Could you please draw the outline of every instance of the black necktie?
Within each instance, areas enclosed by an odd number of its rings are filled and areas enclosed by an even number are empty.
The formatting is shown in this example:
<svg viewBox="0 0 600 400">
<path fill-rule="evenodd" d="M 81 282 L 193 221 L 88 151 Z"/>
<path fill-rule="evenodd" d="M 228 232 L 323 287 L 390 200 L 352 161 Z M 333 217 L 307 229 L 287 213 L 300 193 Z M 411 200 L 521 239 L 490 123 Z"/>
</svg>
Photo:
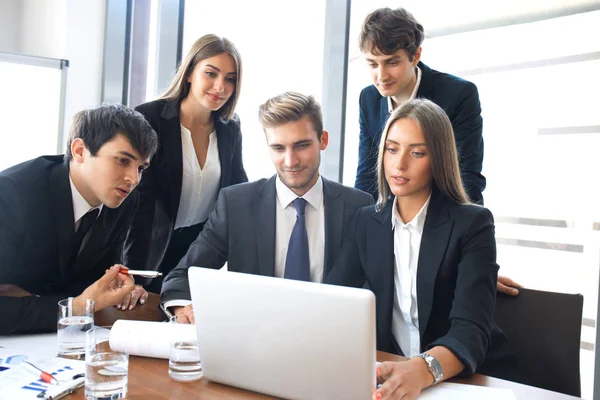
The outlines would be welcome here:
<svg viewBox="0 0 600 400">
<path fill-rule="evenodd" d="M 80 220 L 80 224 L 78 228 L 73 237 L 72 245 L 71 250 L 71 257 L 69 265 L 73 265 L 80 251 L 83 240 L 94 224 L 97 218 L 99 213 L 99 209 L 94 209 L 87 212 Z"/>
<path fill-rule="evenodd" d="M 305 221 L 305 211 L 306 199 L 298 198 L 292 202 L 297 214 L 296 222 L 293 228 L 288 247 L 284 276 L 284 278 L 297 280 L 310 281 L 310 265 L 309 256 L 308 239 Z"/>
</svg>

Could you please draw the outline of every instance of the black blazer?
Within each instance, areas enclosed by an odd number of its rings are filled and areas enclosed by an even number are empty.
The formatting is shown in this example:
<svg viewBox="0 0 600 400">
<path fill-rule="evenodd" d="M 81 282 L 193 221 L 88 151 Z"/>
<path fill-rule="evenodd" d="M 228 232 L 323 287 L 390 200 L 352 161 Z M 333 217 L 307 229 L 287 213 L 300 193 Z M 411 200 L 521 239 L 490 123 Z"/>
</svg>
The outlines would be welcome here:
<svg viewBox="0 0 600 400">
<path fill-rule="evenodd" d="M 0 333 L 56 331 L 57 301 L 65 298 L 79 295 L 86 288 L 102 276 L 105 270 L 122 259 L 122 246 L 130 221 L 138 202 L 138 193 L 134 190 L 118 209 L 103 208 L 84 247 L 72 267 L 68 265 L 74 233 L 74 218 L 68 164 L 63 161 L 63 155 L 42 157 L 19 164 L 0 173 L 0 284 L 11 284 L 16 285 L 39 297 L 33 296 L 18 298 L 0 297 Z"/>
<path fill-rule="evenodd" d="M 493 320 L 494 315 L 497 277 L 496 248 L 492 213 L 483 207 L 471 205 L 459 205 L 444 198 L 439 191 L 434 190 L 429 205 L 423 231 L 417 270 L 417 296 L 421 351 L 440 345 L 450 349 L 465 366 L 467 373 L 477 372 L 508 379 L 515 380 L 516 358 L 509 348 L 507 340 Z M 351 239 L 345 244 L 340 257 L 324 282 L 335 284 L 360 287 L 366 280 L 376 296 L 377 342 L 378 350 L 396 353 L 401 352 L 392 335 L 392 317 L 395 291 L 394 282 L 394 232 L 392 228 L 392 199 L 383 210 L 375 213 L 375 206 L 368 206 L 359 211 Z"/>
<path fill-rule="evenodd" d="M 484 145 L 482 135 L 482 122 L 480 102 L 477 87 L 472 83 L 455 76 L 433 70 L 420 61 L 418 65 L 422 72 L 421 80 L 416 97 L 428 99 L 440 106 L 447 114 L 452 124 L 459 157 L 460 168 L 466 191 L 473 202 L 483 204 L 482 192 L 485 188 L 487 182 L 481 173 L 484 153 Z M 369 193 L 376 199 L 378 197 L 376 164 L 381 136 L 386 122 L 389 116 L 388 98 L 381 96 L 375 85 L 371 85 L 362 90 L 359 101 L 360 111 L 360 134 L 358 164 L 355 187 Z"/>
<path fill-rule="evenodd" d="M 158 135 L 159 147 L 138 187 L 140 194 L 140 205 L 133 219 L 125 248 L 125 261 L 127 266 L 133 269 L 158 270 L 163 259 L 175 226 L 181 194 L 183 172 L 181 131 L 179 115 L 179 105 L 176 101 L 156 100 L 139 106 L 135 109 L 144 115 Z M 215 122 L 221 170 L 221 175 L 219 189 L 248 180 L 242 161 L 242 140 L 239 121 L 236 116 L 233 120 L 225 121 L 219 119 Z"/>
<path fill-rule="evenodd" d="M 163 302 L 178 299 L 190 299 L 188 276 L 187 271 L 189 266 L 221 268 L 227 260 L 229 271 L 242 272 L 273 277 L 275 268 L 276 220 L 276 197 L 275 176 L 269 178 L 223 189 L 220 193 L 215 208 L 201 233 L 177 267 L 171 271 L 164 281 L 161 296 Z M 324 277 L 338 257 L 342 247 L 343 233 L 349 229 L 356 213 L 362 207 L 372 203 L 372 197 L 365 193 L 322 178 L 325 222 L 325 244 Z"/>
</svg>

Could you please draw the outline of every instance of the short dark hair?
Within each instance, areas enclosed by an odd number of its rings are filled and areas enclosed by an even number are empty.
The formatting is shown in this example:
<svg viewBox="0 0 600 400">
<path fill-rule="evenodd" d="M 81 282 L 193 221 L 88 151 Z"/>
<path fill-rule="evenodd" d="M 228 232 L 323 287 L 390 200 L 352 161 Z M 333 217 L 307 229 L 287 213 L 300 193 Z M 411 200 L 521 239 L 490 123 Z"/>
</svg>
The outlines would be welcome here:
<svg viewBox="0 0 600 400">
<path fill-rule="evenodd" d="M 294 122 L 299 120 L 306 116 L 308 117 L 317 135 L 320 142 L 323 131 L 323 124 L 322 111 L 320 106 L 313 96 L 306 95 L 296 92 L 289 91 L 269 99 L 259 107 L 259 119 L 264 129 L 278 126 L 290 122 Z"/>
<path fill-rule="evenodd" d="M 403 8 L 394 9 L 388 8 L 381 8 L 374 11 L 367 16 L 362 26 L 359 38 L 359 47 L 362 52 L 375 54 L 380 53 L 387 55 L 392 54 L 400 50 L 405 50 L 408 56 L 410 61 L 412 61 L 416 52 L 423 42 L 424 36 L 424 31 L 423 27 L 414 17 L 410 12 Z"/>
<path fill-rule="evenodd" d="M 67 162 L 72 159 L 71 146 L 74 139 L 81 138 L 91 155 L 95 157 L 102 146 L 113 139 L 116 135 L 120 134 L 126 138 L 134 149 L 145 159 L 153 156 L 156 151 L 158 144 L 157 134 L 142 114 L 126 106 L 117 104 L 101 105 L 97 108 L 81 111 L 74 116 L 64 157 Z"/>
</svg>

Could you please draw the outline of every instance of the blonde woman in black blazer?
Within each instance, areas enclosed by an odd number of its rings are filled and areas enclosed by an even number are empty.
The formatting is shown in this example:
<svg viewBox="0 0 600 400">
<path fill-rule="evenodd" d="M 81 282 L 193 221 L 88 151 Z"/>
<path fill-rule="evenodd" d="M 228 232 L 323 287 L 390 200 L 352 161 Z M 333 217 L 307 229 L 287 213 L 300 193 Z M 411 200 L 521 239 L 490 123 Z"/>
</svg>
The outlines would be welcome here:
<svg viewBox="0 0 600 400">
<path fill-rule="evenodd" d="M 470 203 L 462 185 L 451 124 L 443 109 L 428 100 L 412 100 L 392 113 L 383 133 L 378 161 L 378 182 L 380 197 L 376 205 L 362 208 L 357 217 L 352 238 L 345 246 L 325 282 L 351 286 L 362 286 L 366 279 L 376 296 L 377 330 L 377 349 L 411 357 L 407 362 L 388 362 L 378 365 L 377 372 L 381 387 L 374 391 L 373 400 L 390 399 L 415 399 L 425 387 L 460 374 L 476 372 L 518 380 L 516 357 L 512 354 L 505 336 L 494 323 L 494 314 L 497 276 L 496 249 L 493 218 L 488 209 Z"/>
<path fill-rule="evenodd" d="M 126 265 L 132 268 L 161 271 L 165 275 L 174 268 L 198 235 L 215 203 L 218 192 L 221 188 L 248 181 L 242 160 L 242 142 L 239 119 L 234 113 L 241 89 L 242 64 L 239 52 L 229 40 L 213 35 L 206 35 L 196 41 L 180 66 L 170 87 L 160 99 L 140 105 L 136 109 L 146 117 L 159 136 L 159 149 L 139 186 L 140 204 L 134 217 L 125 248 Z M 162 279 L 156 279 L 146 285 L 149 290 L 160 294 Z"/>
</svg>

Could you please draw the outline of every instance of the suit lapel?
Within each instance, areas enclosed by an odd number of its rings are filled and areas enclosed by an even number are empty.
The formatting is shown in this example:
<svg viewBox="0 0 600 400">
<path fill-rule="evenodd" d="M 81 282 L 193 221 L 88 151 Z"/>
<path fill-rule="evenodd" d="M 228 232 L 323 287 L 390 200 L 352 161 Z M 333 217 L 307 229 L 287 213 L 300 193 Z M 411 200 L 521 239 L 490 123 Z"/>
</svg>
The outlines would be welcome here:
<svg viewBox="0 0 600 400">
<path fill-rule="evenodd" d="M 167 165 L 167 169 L 161 174 L 164 187 L 169 188 L 169 195 L 171 215 L 174 223 L 176 219 L 181 195 L 183 170 L 182 159 L 182 150 L 181 129 L 179 115 L 179 108 L 177 102 L 170 101 L 165 104 L 161 113 L 160 127 L 162 134 L 162 145 Z"/>
<path fill-rule="evenodd" d="M 376 136 L 374 144 L 375 151 L 378 151 L 378 147 L 382 133 L 389 115 L 388 98 L 382 96 L 380 99 L 380 121 L 378 125 L 379 127 Z"/>
<path fill-rule="evenodd" d="M 379 298 L 381 310 L 380 332 L 386 332 L 385 339 L 385 348 L 392 348 L 392 342 L 386 343 L 392 338 L 391 334 L 392 318 L 395 290 L 394 283 L 394 236 L 391 223 L 392 208 L 393 202 L 388 200 L 386 207 L 379 212 L 373 214 L 370 226 L 368 226 L 367 238 L 368 246 L 367 253 L 369 254 L 368 265 L 377 266 L 371 270 L 376 274 L 368 278 L 373 288 L 374 292 L 383 294 L 383 299 Z"/>
<path fill-rule="evenodd" d="M 453 225 L 452 221 L 449 216 L 445 202 L 441 194 L 434 188 L 428 209 L 420 247 L 417 274 L 417 291 L 419 322 L 419 329 L 422 335 L 426 328 L 431 312 L 433 302 L 434 290 L 437 274 L 443 260 L 449 241 Z"/>
<path fill-rule="evenodd" d="M 417 63 L 421 71 L 421 80 L 417 91 L 416 98 L 422 98 L 431 99 L 433 90 L 433 86 L 432 71 L 428 66 L 421 62 Z"/>
<path fill-rule="evenodd" d="M 325 243 L 324 266 L 324 273 L 323 277 L 327 276 L 338 256 L 342 245 L 343 232 L 347 227 L 344 226 L 344 218 L 345 204 L 339 192 L 339 188 L 326 179 L 322 177 L 323 185 L 323 198 L 325 222 Z"/>
<path fill-rule="evenodd" d="M 215 123 L 219 157 L 221 169 L 220 188 L 227 187 L 231 179 L 231 164 L 232 160 L 231 157 L 233 153 L 232 147 L 231 136 L 229 133 L 227 126 L 220 118 L 217 118 Z"/>
<path fill-rule="evenodd" d="M 68 164 L 63 162 L 52 169 L 49 174 L 49 195 L 55 219 L 58 247 L 59 262 L 61 274 L 65 276 L 67 272 L 69 260 L 71 253 L 71 243 L 74 233 L 74 217 L 73 204 L 69 176 Z"/>
<path fill-rule="evenodd" d="M 262 188 L 259 189 L 258 195 L 254 197 L 253 211 L 255 216 L 255 222 L 254 226 L 258 249 L 258 259 L 260 274 L 266 276 L 274 276 L 275 264 L 275 255 L 276 215 L 276 194 L 275 183 L 276 175 L 264 182 Z"/>
</svg>

